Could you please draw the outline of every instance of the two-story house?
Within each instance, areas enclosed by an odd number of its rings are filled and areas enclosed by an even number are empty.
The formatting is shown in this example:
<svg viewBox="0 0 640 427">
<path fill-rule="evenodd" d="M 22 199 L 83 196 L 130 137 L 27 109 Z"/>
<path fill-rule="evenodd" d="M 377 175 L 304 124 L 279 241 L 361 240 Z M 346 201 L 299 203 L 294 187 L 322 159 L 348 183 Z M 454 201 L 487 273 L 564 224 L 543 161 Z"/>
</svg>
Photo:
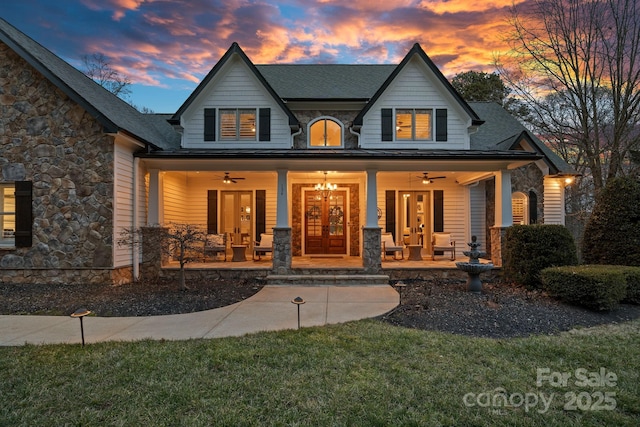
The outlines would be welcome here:
<svg viewBox="0 0 640 427">
<path fill-rule="evenodd" d="M 140 114 L 15 28 L 0 19 L 0 131 L 3 202 L 0 217 L 5 233 L 0 243 L 0 267 L 14 280 L 39 280 L 53 275 L 68 280 L 124 280 L 136 271 L 141 256 L 132 248 L 115 244 L 121 229 L 178 223 L 198 224 L 209 232 L 227 235 L 227 244 L 245 245 L 248 252 L 263 233 L 273 234 L 273 255 L 268 261 L 273 272 L 288 274 L 296 257 L 315 256 L 360 258 L 363 273 L 381 272 L 381 233 L 391 232 L 395 243 L 412 245 L 430 254 L 432 233 L 447 231 L 463 246 L 474 234 L 491 253 L 494 264 L 500 265 L 504 230 L 514 223 L 564 223 L 564 185 L 572 170 L 500 106 L 492 103 L 466 103 L 417 43 L 398 65 L 255 65 L 235 42 L 176 112 L 170 116 Z M 233 262 L 209 264 L 210 269 L 234 269 Z"/>
</svg>

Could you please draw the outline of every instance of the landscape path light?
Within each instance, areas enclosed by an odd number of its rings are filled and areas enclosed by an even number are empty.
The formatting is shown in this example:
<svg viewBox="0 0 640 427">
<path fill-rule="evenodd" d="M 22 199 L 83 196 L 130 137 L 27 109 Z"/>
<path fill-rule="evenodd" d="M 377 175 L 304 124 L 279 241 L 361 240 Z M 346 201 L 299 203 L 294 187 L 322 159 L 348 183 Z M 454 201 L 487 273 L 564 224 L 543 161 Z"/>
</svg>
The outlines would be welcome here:
<svg viewBox="0 0 640 427">
<path fill-rule="evenodd" d="M 402 305 L 402 289 L 407 286 L 406 285 L 404 282 L 400 281 L 396 283 L 395 286 L 397 288 L 399 295 L 399 305 Z"/>
<path fill-rule="evenodd" d="M 299 330 L 300 328 L 300 305 L 305 304 L 305 302 L 300 296 L 297 297 L 291 301 L 293 304 L 297 305 L 298 327 Z"/>
<path fill-rule="evenodd" d="M 80 320 L 81 331 L 82 345 L 84 348 L 85 344 L 83 325 L 83 317 L 90 314 L 92 312 L 84 308 L 80 308 L 70 315 L 73 318 L 79 318 Z"/>
</svg>

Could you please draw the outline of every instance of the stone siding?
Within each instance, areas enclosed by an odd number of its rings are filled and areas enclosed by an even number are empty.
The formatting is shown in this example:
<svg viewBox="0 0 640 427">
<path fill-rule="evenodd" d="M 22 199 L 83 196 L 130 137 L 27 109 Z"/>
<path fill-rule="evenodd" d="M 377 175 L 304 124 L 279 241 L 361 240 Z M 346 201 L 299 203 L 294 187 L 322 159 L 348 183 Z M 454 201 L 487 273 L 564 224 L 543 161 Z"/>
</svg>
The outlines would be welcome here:
<svg viewBox="0 0 640 427">
<path fill-rule="evenodd" d="M 122 274 L 109 270 L 113 265 L 113 190 L 114 150 L 112 137 L 103 133 L 101 124 L 4 44 L 0 43 L 0 166 L 2 173 L 1 182 L 33 181 L 33 243 L 30 248 L 0 249 L 0 265 L 4 276 L 19 280 L 42 281 L 52 277 L 90 282 L 102 280 L 122 281 Z M 19 273 L 24 269 L 32 272 Z"/>
<path fill-rule="evenodd" d="M 308 149 L 308 124 L 312 121 L 320 117 L 329 117 L 334 118 L 343 123 L 343 145 L 345 149 L 354 149 L 358 148 L 358 138 L 349 131 L 358 112 L 354 111 L 322 110 L 297 110 L 293 112 L 299 120 L 302 129 L 302 133 L 294 138 L 294 149 Z"/>
</svg>

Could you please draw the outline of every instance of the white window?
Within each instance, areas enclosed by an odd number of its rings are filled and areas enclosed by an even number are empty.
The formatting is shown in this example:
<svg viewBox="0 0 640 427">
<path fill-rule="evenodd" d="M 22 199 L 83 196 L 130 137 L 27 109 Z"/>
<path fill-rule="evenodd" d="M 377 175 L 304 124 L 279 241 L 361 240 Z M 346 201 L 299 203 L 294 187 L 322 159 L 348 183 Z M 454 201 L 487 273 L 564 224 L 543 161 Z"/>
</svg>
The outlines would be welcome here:
<svg viewBox="0 0 640 427">
<path fill-rule="evenodd" d="M 521 192 L 517 192 L 512 194 L 512 207 L 513 225 L 525 225 L 529 224 L 528 205 L 528 199 L 527 195 Z"/>
<path fill-rule="evenodd" d="M 342 146 L 342 135 L 343 129 L 341 124 L 337 120 L 330 118 L 320 118 L 309 124 L 309 146 L 314 147 L 338 147 Z"/>
<path fill-rule="evenodd" d="M 220 140 L 256 140 L 256 109 L 220 109 Z"/>
<path fill-rule="evenodd" d="M 433 109 L 396 109 L 396 140 L 433 140 Z"/>
<path fill-rule="evenodd" d="M 16 202 L 15 195 L 15 188 L 14 184 L 0 184 L 0 230 L 2 230 L 2 234 L 0 236 L 0 246 L 15 246 L 15 241 L 16 216 L 15 211 Z"/>
</svg>

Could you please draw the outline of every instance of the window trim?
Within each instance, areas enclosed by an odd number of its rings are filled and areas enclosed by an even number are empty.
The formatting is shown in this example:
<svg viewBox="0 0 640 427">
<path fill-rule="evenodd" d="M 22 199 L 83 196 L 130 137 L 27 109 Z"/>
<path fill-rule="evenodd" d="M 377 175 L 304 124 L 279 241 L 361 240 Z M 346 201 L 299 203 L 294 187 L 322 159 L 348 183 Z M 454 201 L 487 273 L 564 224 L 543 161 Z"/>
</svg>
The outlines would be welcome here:
<svg viewBox="0 0 640 427">
<path fill-rule="evenodd" d="M 219 124 L 218 136 L 220 142 L 231 141 L 256 141 L 259 134 L 258 125 L 259 127 L 257 108 L 218 108 L 218 114 L 217 116 Z M 254 124 L 253 135 L 252 137 L 241 137 L 240 118 L 241 112 L 252 112 Z M 223 136 L 223 122 L 222 118 L 223 114 L 227 114 L 231 112 L 235 112 L 235 136 L 231 137 Z"/>
<path fill-rule="evenodd" d="M 12 248 L 16 247 L 16 243 L 15 243 L 17 227 L 16 223 L 17 219 L 17 200 L 15 194 L 16 190 L 16 186 L 15 182 L 0 182 L 0 223 L 2 226 L 2 234 L 0 237 L 0 248 Z M 4 211 L 4 188 L 13 188 L 14 202 L 13 211 Z M 5 216 L 13 216 L 13 228 L 11 229 L 5 227 Z M 12 236 L 5 236 L 5 230 L 12 232 Z M 7 242 L 4 242 L 6 238 Z"/>
<path fill-rule="evenodd" d="M 434 141 L 435 125 L 435 109 L 431 107 L 407 108 L 399 108 L 394 108 L 394 118 L 393 125 L 394 133 L 393 133 L 395 141 L 414 141 L 418 142 L 427 141 Z M 416 138 L 416 111 L 427 111 L 429 116 L 429 128 L 430 134 L 429 138 Z M 398 111 L 411 111 L 411 138 L 399 138 L 398 135 L 399 130 L 398 121 Z"/>
<path fill-rule="evenodd" d="M 517 191 L 512 193 L 511 197 L 512 211 L 512 221 L 513 225 L 528 225 L 530 221 L 529 214 L 529 198 L 527 194 L 521 191 Z M 513 203 L 517 200 L 521 200 L 522 217 L 522 221 L 520 224 L 516 224 L 514 212 L 517 204 L 521 203 Z"/>
<path fill-rule="evenodd" d="M 330 116 L 321 116 L 314 119 L 308 123 L 307 128 L 307 145 L 309 148 L 324 149 L 331 149 L 342 148 L 345 146 L 344 135 L 344 125 L 341 121 L 334 117 Z M 340 128 L 340 145 L 334 146 L 322 145 L 311 145 L 311 129 L 314 125 L 321 121 L 331 121 L 337 124 Z M 326 143 L 326 137 L 325 139 L 325 145 Z"/>
</svg>

